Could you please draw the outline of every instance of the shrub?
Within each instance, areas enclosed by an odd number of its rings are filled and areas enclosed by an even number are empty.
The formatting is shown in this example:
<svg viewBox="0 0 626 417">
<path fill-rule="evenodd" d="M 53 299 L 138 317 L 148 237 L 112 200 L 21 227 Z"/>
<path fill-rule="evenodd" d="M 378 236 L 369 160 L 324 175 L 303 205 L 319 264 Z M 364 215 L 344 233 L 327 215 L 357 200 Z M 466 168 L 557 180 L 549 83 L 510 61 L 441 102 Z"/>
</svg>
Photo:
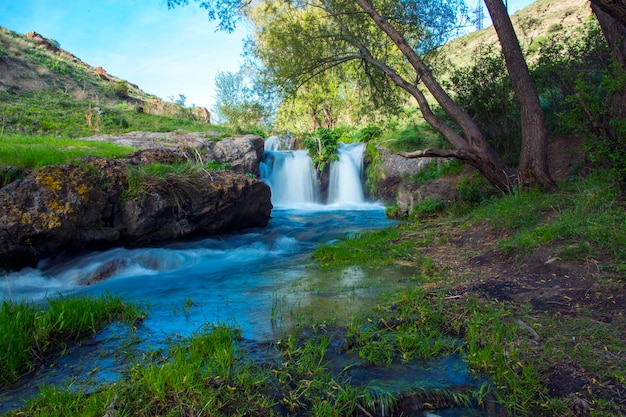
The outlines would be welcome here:
<svg viewBox="0 0 626 417">
<path fill-rule="evenodd" d="M 457 191 L 462 202 L 469 204 L 471 206 L 477 205 L 481 203 L 494 193 L 495 189 L 483 176 L 475 175 L 466 176 L 464 175 L 457 186 Z"/>
<path fill-rule="evenodd" d="M 318 171 L 322 172 L 331 161 L 339 159 L 336 153 L 339 146 L 338 141 L 341 133 L 332 129 L 318 128 L 313 135 L 303 141 L 303 145 L 307 148 L 309 154 Z"/>
<path fill-rule="evenodd" d="M 436 198 L 426 198 L 415 204 L 411 209 L 411 215 L 420 218 L 425 218 L 435 216 L 440 213 L 446 208 L 446 204 L 440 200 Z"/>
<path fill-rule="evenodd" d="M 121 81 L 116 81 L 112 86 L 113 91 L 116 96 L 123 99 L 128 97 L 128 84 L 124 81 L 119 80 Z"/>
</svg>

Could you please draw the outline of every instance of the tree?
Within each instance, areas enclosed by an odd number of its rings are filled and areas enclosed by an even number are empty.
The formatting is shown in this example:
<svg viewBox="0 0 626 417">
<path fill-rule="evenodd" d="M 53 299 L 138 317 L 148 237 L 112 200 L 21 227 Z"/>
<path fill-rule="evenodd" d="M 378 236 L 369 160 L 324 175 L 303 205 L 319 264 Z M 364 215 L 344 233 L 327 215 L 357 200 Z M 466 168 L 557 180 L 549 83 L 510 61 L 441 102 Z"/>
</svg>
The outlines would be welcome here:
<svg viewBox="0 0 626 417">
<path fill-rule="evenodd" d="M 236 128 L 255 126 L 265 121 L 268 116 L 268 109 L 257 100 L 251 88 L 247 86 L 242 70 L 236 73 L 228 72 L 219 72 L 216 76 L 215 80 L 216 94 L 216 101 L 214 111 L 221 122 L 229 123 Z"/>
<path fill-rule="evenodd" d="M 615 175 L 623 197 L 626 196 L 626 0 L 591 0 L 591 8 L 596 16 L 613 57 L 618 65 L 609 65 L 603 75 L 601 82 L 596 85 L 592 85 L 581 82 L 577 84 L 578 90 L 579 105 L 588 119 L 590 130 L 596 138 L 591 141 L 591 148 L 590 157 L 608 167 L 611 172 Z"/>
<path fill-rule="evenodd" d="M 538 95 L 512 24 L 505 6 L 502 0 L 484 0 L 488 9 L 502 48 L 508 72 L 516 95 L 520 103 L 521 113 L 522 143 L 518 173 L 524 177 L 532 175 L 535 181 L 547 188 L 555 188 L 556 186 L 549 173 L 547 161 L 547 129 Z"/>
<path fill-rule="evenodd" d="M 380 82 L 374 84 L 370 82 L 371 74 L 364 73 L 362 66 L 357 60 L 338 61 L 340 65 L 332 58 L 338 50 L 337 43 L 324 34 L 328 31 L 324 14 L 314 8 L 293 7 L 289 2 L 267 0 L 250 10 L 247 15 L 253 27 L 253 31 L 246 45 L 246 54 L 251 64 L 258 67 L 257 72 L 263 75 L 261 85 L 268 86 L 269 93 L 280 98 L 275 124 L 278 128 L 311 132 L 321 127 L 332 128 L 338 124 L 357 124 L 372 120 L 372 115 L 387 114 L 399 109 L 406 98 L 384 78 L 379 76 L 387 85 Z M 377 86 L 385 88 L 371 88 Z"/>
<path fill-rule="evenodd" d="M 622 66 L 626 68 L 626 0 L 591 0 L 591 7 L 601 26 L 605 37 L 615 57 Z"/>
<path fill-rule="evenodd" d="M 509 17 L 501 0 L 488 0 L 487 5 L 502 46 L 509 74 L 515 81 L 514 89 L 520 101 L 522 116 L 522 141 L 519 167 L 515 168 L 508 167 L 490 146 L 483 133 L 466 110 L 453 100 L 433 74 L 424 57 L 449 37 L 456 26 L 459 11 L 465 4 L 460 0 L 311 0 L 307 2 L 286 2 L 289 12 L 307 18 L 299 27 L 300 35 L 293 38 L 293 42 L 307 42 L 306 46 L 323 44 L 327 47 L 307 47 L 307 56 L 293 55 L 291 68 L 300 68 L 293 74 L 296 79 L 304 74 L 318 73 L 356 60 L 361 64 L 361 74 L 366 74 L 373 86 L 380 86 L 389 81 L 408 93 L 416 100 L 424 119 L 447 139 L 455 149 L 427 149 L 404 154 L 408 158 L 427 157 L 454 157 L 475 167 L 498 189 L 507 190 L 522 185 L 538 183 L 548 190 L 556 187 L 548 172 L 546 153 L 546 130 L 538 100 Z M 438 117 L 429 102 L 422 88 L 427 90 L 451 121 Z M 275 50 L 277 54 L 288 55 L 299 48 Z M 243 6 L 241 0 L 234 0 L 237 8 Z M 219 1 L 210 7 L 218 7 Z"/>
<path fill-rule="evenodd" d="M 501 0 L 487 0 L 486 3 L 499 38 L 516 95 L 520 101 L 522 116 L 522 145 L 519 168 L 514 170 L 506 166 L 497 154 L 489 145 L 483 133 L 464 108 L 458 105 L 447 93 L 424 62 L 402 34 L 384 17 L 375 8 L 370 0 L 356 0 L 359 6 L 394 43 L 410 63 L 418 77 L 442 108 L 461 130 L 462 134 L 457 133 L 453 128 L 435 115 L 425 97 L 424 93 L 391 68 L 383 64 L 380 68 L 391 77 L 398 86 L 404 89 L 414 96 L 426 121 L 443 135 L 454 146 L 455 150 L 436 150 L 428 149 L 405 154 L 408 157 L 444 156 L 457 158 L 477 168 L 497 189 L 506 190 L 514 186 L 538 183 L 548 190 L 557 187 L 549 174 L 546 155 L 546 131 L 539 100 L 506 9 Z"/>
</svg>

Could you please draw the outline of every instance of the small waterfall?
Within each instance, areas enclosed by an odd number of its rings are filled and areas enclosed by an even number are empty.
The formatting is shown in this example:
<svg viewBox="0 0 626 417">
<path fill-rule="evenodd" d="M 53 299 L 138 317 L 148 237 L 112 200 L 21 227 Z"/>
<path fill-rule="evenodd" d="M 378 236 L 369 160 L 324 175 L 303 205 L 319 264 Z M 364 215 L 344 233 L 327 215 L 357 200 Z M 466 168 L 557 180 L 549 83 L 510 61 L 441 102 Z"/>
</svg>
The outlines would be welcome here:
<svg viewBox="0 0 626 417">
<path fill-rule="evenodd" d="M 267 139 L 265 143 L 265 150 L 260 168 L 261 172 L 261 179 L 271 187 L 272 193 L 272 202 L 275 207 L 286 207 L 303 206 L 320 204 L 320 195 L 319 184 L 313 164 L 307 152 L 303 150 L 290 150 L 293 143 L 293 138 L 286 136 L 274 136 Z M 366 144 L 360 143 L 340 144 L 338 151 L 339 160 L 331 163 L 328 196 L 328 204 L 334 206 L 345 206 L 366 205 L 362 183 L 363 157 Z"/>
<path fill-rule="evenodd" d="M 365 144 L 361 143 L 354 143 L 350 144 L 341 144 L 338 150 L 339 160 L 332 162 L 331 166 L 328 196 L 328 203 L 334 205 L 361 204 L 365 203 L 365 200 L 361 178 L 363 166 L 363 157 L 365 148 Z"/>
<path fill-rule="evenodd" d="M 315 171 L 311 159 L 308 155 L 307 151 L 302 150 L 288 151 L 279 151 L 265 150 L 261 167 L 261 177 L 270 187 L 272 191 L 272 202 L 274 206 L 291 206 L 315 204 L 319 203 L 319 193 Z"/>
</svg>

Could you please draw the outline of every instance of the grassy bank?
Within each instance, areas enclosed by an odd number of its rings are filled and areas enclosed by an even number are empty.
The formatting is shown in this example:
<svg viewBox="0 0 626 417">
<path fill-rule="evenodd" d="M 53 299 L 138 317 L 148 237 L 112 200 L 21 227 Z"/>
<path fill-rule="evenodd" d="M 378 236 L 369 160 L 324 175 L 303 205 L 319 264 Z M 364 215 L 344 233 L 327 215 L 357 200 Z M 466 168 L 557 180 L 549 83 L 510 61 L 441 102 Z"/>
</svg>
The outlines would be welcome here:
<svg viewBox="0 0 626 417">
<path fill-rule="evenodd" d="M 391 263 L 416 266 L 416 273 L 412 278 L 417 290 L 401 295 L 393 305 L 393 315 L 380 318 L 386 320 L 418 316 L 421 322 L 414 328 L 433 334 L 438 341 L 451 336 L 461 338 L 464 345 L 460 350 L 475 372 L 485 372 L 493 382 L 493 394 L 511 415 L 579 415 L 612 416 L 626 414 L 626 405 L 621 396 L 626 386 L 626 372 L 623 366 L 626 338 L 624 286 L 626 282 L 626 215 L 623 202 L 617 198 L 618 187 L 601 175 L 562 185 L 562 190 L 555 194 L 527 193 L 494 198 L 462 216 L 444 216 L 425 222 L 407 223 L 389 230 L 369 234 L 331 246 L 324 246 L 315 251 L 315 258 L 327 269 L 355 263 L 383 267 Z M 401 357 L 405 355 L 394 329 L 382 345 L 389 356 Z"/>
<path fill-rule="evenodd" d="M 620 395 L 626 385 L 626 371 L 622 365 L 626 348 L 624 273 L 626 216 L 623 205 L 615 197 L 615 186 L 599 176 L 564 185 L 556 194 L 527 193 L 494 198 L 465 213 L 404 224 L 317 249 L 315 268 L 343 268 L 347 265 L 377 266 L 384 277 L 385 266 L 396 263 L 414 267 L 411 289 L 382 300 L 363 317 L 354 319 L 346 329 L 334 329 L 308 320 L 293 333 L 265 347 L 271 354 L 261 363 L 250 358 L 236 330 L 221 325 L 211 326 L 189 338 L 173 344 L 167 351 L 158 350 L 127 370 L 125 379 L 101 387 L 91 393 L 48 386 L 35 401 L 13 415 L 68 415 L 101 416 L 108 410 L 116 410 L 119 415 L 183 415 L 247 416 L 288 415 L 344 416 L 392 415 L 452 406 L 471 406 L 495 415 L 526 416 L 561 416 L 576 415 L 607 416 L 626 415 L 626 405 Z M 330 373 L 326 360 L 331 352 L 354 356 L 375 369 L 460 353 L 475 375 L 487 382 L 461 390 L 423 389 L 417 382 L 411 390 L 400 395 L 372 384 L 352 385 L 346 372 Z"/>
<path fill-rule="evenodd" d="M 136 149 L 111 143 L 47 136 L 42 137 L 19 135 L 12 135 L 0 138 L 0 166 L 10 166 L 20 169 L 37 169 L 49 165 L 54 165 L 75 162 L 85 156 L 91 156 L 111 158 L 120 158 Z"/>
<path fill-rule="evenodd" d="M 69 343 L 74 343 L 101 330 L 105 325 L 114 321 L 134 322 L 140 320 L 144 314 L 136 306 L 128 305 L 118 298 L 107 295 L 96 299 L 64 297 L 50 299 L 44 306 L 21 302 L 3 301 L 0 311 L 0 387 L 14 383 L 23 375 L 31 371 L 54 355 L 61 353 Z"/>
</svg>

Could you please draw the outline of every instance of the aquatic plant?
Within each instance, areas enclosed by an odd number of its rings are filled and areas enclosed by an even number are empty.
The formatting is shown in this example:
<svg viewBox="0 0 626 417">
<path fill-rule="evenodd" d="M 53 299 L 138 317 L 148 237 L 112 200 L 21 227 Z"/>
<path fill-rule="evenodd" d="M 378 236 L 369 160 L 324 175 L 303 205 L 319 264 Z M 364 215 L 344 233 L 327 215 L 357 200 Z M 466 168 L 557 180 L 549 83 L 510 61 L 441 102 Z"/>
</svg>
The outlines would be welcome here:
<svg viewBox="0 0 626 417">
<path fill-rule="evenodd" d="M 131 323 L 142 319 L 144 314 L 138 306 L 125 303 L 118 297 L 104 294 L 101 298 L 58 297 L 49 299 L 43 306 L 25 302 L 3 301 L 0 311 L 0 386 L 12 384 L 25 373 L 31 371 L 37 364 L 42 363 L 56 352 L 63 351 L 68 343 L 79 340 L 100 330 L 107 324 L 117 320 Z"/>
</svg>

